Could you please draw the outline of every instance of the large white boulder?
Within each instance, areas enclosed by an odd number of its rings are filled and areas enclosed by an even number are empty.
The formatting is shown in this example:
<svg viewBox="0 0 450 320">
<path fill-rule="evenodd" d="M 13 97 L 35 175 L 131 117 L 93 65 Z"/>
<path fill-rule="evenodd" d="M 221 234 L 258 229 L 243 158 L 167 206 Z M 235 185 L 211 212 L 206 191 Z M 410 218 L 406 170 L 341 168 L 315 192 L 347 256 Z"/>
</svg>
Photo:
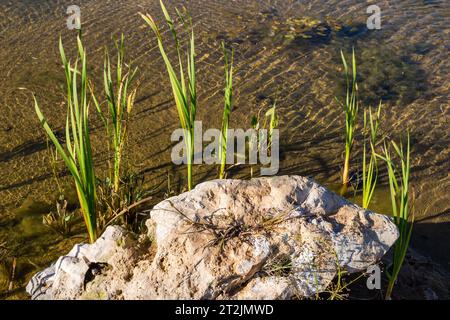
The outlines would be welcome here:
<svg viewBox="0 0 450 320">
<path fill-rule="evenodd" d="M 54 265 L 35 276 L 26 289 L 34 298 L 55 299 L 289 299 L 295 297 L 307 297 L 325 290 L 340 269 L 350 272 L 366 271 L 367 267 L 379 261 L 398 238 L 398 230 L 389 217 L 365 210 L 351 203 L 308 178 L 297 176 L 281 176 L 246 180 L 214 180 L 199 184 L 193 190 L 163 201 L 154 207 L 150 213 L 151 217 L 147 222 L 149 237 L 154 241 L 151 248 L 134 239 L 133 235 L 119 227 L 109 227 L 98 241 L 91 245 L 78 245 L 65 257 L 61 257 Z"/>
</svg>

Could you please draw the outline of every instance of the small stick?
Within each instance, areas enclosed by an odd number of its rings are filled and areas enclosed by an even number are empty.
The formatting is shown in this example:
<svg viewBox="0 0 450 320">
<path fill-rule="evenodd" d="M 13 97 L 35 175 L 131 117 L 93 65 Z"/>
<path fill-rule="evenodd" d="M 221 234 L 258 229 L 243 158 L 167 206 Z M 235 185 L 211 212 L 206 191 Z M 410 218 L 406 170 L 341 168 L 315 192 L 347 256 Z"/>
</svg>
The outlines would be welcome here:
<svg viewBox="0 0 450 320">
<path fill-rule="evenodd" d="M 12 291 L 13 287 L 14 278 L 15 274 L 16 264 L 16 258 L 13 258 L 12 272 L 11 279 L 9 284 L 8 291 Z"/>
<path fill-rule="evenodd" d="M 113 218 L 107 223 L 105 227 L 108 226 L 119 217 L 126 213 L 133 208 L 138 206 L 152 199 L 154 197 L 150 196 L 135 203 L 126 208 L 120 212 Z"/>
</svg>

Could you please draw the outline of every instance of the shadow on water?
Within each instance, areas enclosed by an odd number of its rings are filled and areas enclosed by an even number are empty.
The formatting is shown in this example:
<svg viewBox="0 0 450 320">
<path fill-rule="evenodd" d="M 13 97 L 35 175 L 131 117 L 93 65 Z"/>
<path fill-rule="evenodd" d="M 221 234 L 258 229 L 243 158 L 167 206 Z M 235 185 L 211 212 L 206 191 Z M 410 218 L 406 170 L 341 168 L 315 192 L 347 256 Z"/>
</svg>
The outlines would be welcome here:
<svg viewBox="0 0 450 320">
<path fill-rule="evenodd" d="M 414 224 L 411 242 L 411 246 L 425 256 L 432 256 L 433 260 L 440 263 L 450 271 L 449 248 L 448 248 L 450 241 L 450 222 L 443 222 L 439 223 L 418 221 Z M 448 215 L 450 211 L 446 211 L 445 214 Z"/>
<path fill-rule="evenodd" d="M 16 157 L 21 157 L 30 155 L 47 149 L 48 144 L 45 140 L 39 139 L 41 140 L 28 141 L 12 149 L 11 151 L 0 153 L 0 162 L 6 162 Z M 60 143 L 64 143 L 65 139 L 65 134 L 63 130 L 59 130 L 54 132 L 56 136 Z"/>
</svg>

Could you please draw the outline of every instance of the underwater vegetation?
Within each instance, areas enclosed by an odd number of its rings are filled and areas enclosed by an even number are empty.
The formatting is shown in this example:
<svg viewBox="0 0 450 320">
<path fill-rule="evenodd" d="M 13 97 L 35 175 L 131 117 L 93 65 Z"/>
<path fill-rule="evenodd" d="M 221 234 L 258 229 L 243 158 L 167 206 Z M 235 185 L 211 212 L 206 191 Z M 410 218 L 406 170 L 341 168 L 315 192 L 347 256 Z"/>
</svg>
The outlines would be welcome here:
<svg viewBox="0 0 450 320">
<path fill-rule="evenodd" d="M 410 103 L 419 97 L 419 96 L 426 88 L 426 79 L 425 74 L 418 64 L 414 62 L 406 55 L 400 56 L 393 50 L 384 46 L 377 47 L 363 48 L 358 52 L 360 62 L 358 75 L 361 79 L 360 92 L 361 96 L 366 104 L 377 104 L 380 99 L 384 101 L 392 101 L 402 105 Z"/>
<path fill-rule="evenodd" d="M 306 16 L 302 18 L 291 18 L 287 19 L 286 24 L 283 28 L 285 33 L 284 38 L 288 40 L 296 42 L 298 44 L 300 44 L 302 40 L 308 40 L 309 43 L 325 43 L 330 39 L 332 30 L 332 26 L 326 22 Z M 280 27 L 274 26 L 275 30 Z"/>
<path fill-rule="evenodd" d="M 43 224 L 62 236 L 67 236 L 71 234 L 73 227 L 75 223 L 75 211 L 70 211 L 68 207 L 68 202 L 62 193 L 56 202 L 56 209 L 43 216 Z"/>
<path fill-rule="evenodd" d="M 298 47 L 306 49 L 312 46 L 325 44 L 329 43 L 332 39 L 347 40 L 346 42 L 353 41 L 366 35 L 368 30 L 366 24 L 351 21 L 345 22 L 328 18 L 322 19 L 309 16 L 300 16 L 302 17 L 289 18 L 285 20 L 277 19 L 273 20 L 271 28 L 271 35 L 276 39 L 283 39 L 283 44 L 293 47 Z"/>
<path fill-rule="evenodd" d="M 428 53 L 430 46 L 421 43 L 403 48 L 401 56 L 398 54 L 398 50 L 386 45 L 361 46 L 357 53 L 358 65 L 358 78 L 361 101 L 368 105 L 378 104 L 379 100 L 390 101 L 403 105 L 413 102 L 425 90 L 427 85 L 425 72 L 418 63 L 414 61 L 412 57 L 417 54 L 422 55 Z M 279 39 L 285 45 L 294 49 L 308 50 L 317 45 L 326 44 L 332 41 L 339 47 L 349 50 L 361 40 L 369 36 L 366 24 L 350 20 L 346 21 L 335 20 L 327 18 L 321 19 L 308 16 L 302 16 L 283 20 L 275 17 L 272 23 L 270 35 L 273 40 Z M 345 91 L 346 82 L 339 79 L 334 79 L 338 85 L 337 93 Z"/>
<path fill-rule="evenodd" d="M 77 38 L 78 50 L 78 59 L 73 65 L 67 60 L 61 40 L 59 45 L 61 58 L 65 69 L 67 85 L 67 92 L 68 112 L 66 124 L 66 148 L 63 147 L 50 127 L 41 111 L 38 103 L 35 98 L 35 109 L 48 137 L 56 147 L 56 154 L 52 153 L 52 169 L 58 155 L 63 159 L 67 168 L 74 179 L 80 207 L 91 243 L 95 241 L 98 236 L 113 218 L 117 222 L 116 214 L 136 201 L 142 200 L 143 193 L 140 188 L 140 179 L 128 172 L 122 172 L 122 160 L 126 141 L 128 122 L 129 117 L 132 111 L 137 89 L 131 87 L 137 70 L 124 63 L 124 37 L 116 44 L 117 52 L 117 63 L 115 67 L 116 75 L 112 76 L 112 68 L 108 53 L 105 54 L 103 78 L 106 101 L 99 102 L 95 95 L 93 86 L 88 79 L 86 53 L 84 49 L 80 34 Z M 93 102 L 105 126 L 108 143 L 108 150 L 112 150 L 113 164 L 109 166 L 109 176 L 103 180 L 99 179 L 95 174 L 91 147 L 89 123 L 89 106 Z M 51 212 L 43 217 L 43 224 L 62 235 L 69 235 L 74 222 L 74 212 L 68 211 L 67 203 L 62 194 L 58 181 L 56 172 L 52 172 L 58 184 L 60 196 L 56 203 L 56 211 Z M 107 113 L 103 112 L 102 107 L 105 103 L 107 107 Z M 79 60 L 81 65 L 81 71 L 78 67 Z M 92 101 L 88 94 L 89 88 Z M 127 211 L 128 219 L 131 214 Z M 80 74 L 81 81 L 77 81 Z"/>
<path fill-rule="evenodd" d="M 98 222 L 97 222 L 99 230 L 105 230 L 108 225 L 115 224 L 120 224 L 129 228 L 135 232 L 140 232 L 147 215 L 140 213 L 136 208 L 136 204 L 145 202 L 151 200 L 150 191 L 144 189 L 144 177 L 128 170 L 121 173 L 120 180 L 120 185 L 117 192 L 113 191 L 113 185 L 108 177 L 104 180 L 98 179 L 97 192 Z"/>
</svg>

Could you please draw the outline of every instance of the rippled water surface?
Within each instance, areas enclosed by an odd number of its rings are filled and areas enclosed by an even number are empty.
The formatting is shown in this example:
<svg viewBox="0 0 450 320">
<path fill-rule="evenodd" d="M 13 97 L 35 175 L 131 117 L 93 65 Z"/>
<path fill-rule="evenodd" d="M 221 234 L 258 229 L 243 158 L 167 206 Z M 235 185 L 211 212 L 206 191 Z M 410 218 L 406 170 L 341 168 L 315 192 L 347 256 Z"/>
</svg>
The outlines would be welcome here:
<svg viewBox="0 0 450 320">
<path fill-rule="evenodd" d="M 192 0 L 185 3 L 193 18 L 197 41 L 199 108 L 198 118 L 203 120 L 205 127 L 219 127 L 222 107 L 223 65 L 220 42 L 224 41 L 235 48 L 235 110 L 232 115 L 232 127 L 249 128 L 251 115 L 271 105 L 276 98 L 280 116 L 281 140 L 281 174 L 309 175 L 330 186 L 339 181 L 343 147 L 343 112 L 333 99 L 343 88 L 339 49 L 349 52 L 355 46 L 359 62 L 361 95 L 366 106 L 375 105 L 379 98 L 383 100 L 382 132 L 396 138 L 405 137 L 408 128 L 412 138 L 413 182 L 417 225 L 412 243 L 448 267 L 449 216 L 449 89 L 450 5 L 446 0 L 425 1 L 413 0 L 378 1 L 382 14 L 382 30 L 368 30 L 365 25 L 367 17 L 365 1 L 320 0 L 316 1 L 279 0 L 275 1 L 251 0 L 244 1 Z M 66 8 L 73 2 L 36 0 L 0 1 L 0 206 L 0 244 L 5 240 L 20 261 L 18 271 L 25 280 L 36 268 L 45 266 L 80 238 L 60 240 L 41 226 L 41 215 L 48 210 L 48 204 L 56 190 L 44 135 L 35 115 L 30 91 L 35 92 L 46 115 L 56 130 L 61 130 L 65 122 L 64 91 L 64 77 L 57 51 L 57 42 L 60 35 L 72 57 L 75 33 L 66 29 Z M 104 46 L 112 46 L 111 38 L 124 32 L 129 56 L 139 68 L 140 86 L 130 134 L 129 161 L 137 171 L 145 175 L 149 187 L 164 182 L 169 171 L 175 175 L 177 170 L 170 162 L 170 134 L 179 125 L 165 72 L 151 32 L 138 16 L 137 12 L 148 12 L 163 21 L 157 0 L 115 1 L 80 0 L 85 42 L 88 51 L 89 69 L 99 88 Z M 93 115 L 93 125 L 95 157 L 101 166 L 106 162 L 102 123 Z M 389 212 L 385 189 L 381 187 L 376 197 L 375 210 L 385 213 Z M 213 174 L 211 168 L 201 167 L 196 176 L 197 182 Z M 249 176 L 248 167 L 231 173 L 235 176 Z M 180 1 L 165 1 L 170 10 Z M 359 166 L 359 156 L 354 156 L 353 167 Z M 306 23 L 312 28 L 301 27 Z"/>
</svg>

